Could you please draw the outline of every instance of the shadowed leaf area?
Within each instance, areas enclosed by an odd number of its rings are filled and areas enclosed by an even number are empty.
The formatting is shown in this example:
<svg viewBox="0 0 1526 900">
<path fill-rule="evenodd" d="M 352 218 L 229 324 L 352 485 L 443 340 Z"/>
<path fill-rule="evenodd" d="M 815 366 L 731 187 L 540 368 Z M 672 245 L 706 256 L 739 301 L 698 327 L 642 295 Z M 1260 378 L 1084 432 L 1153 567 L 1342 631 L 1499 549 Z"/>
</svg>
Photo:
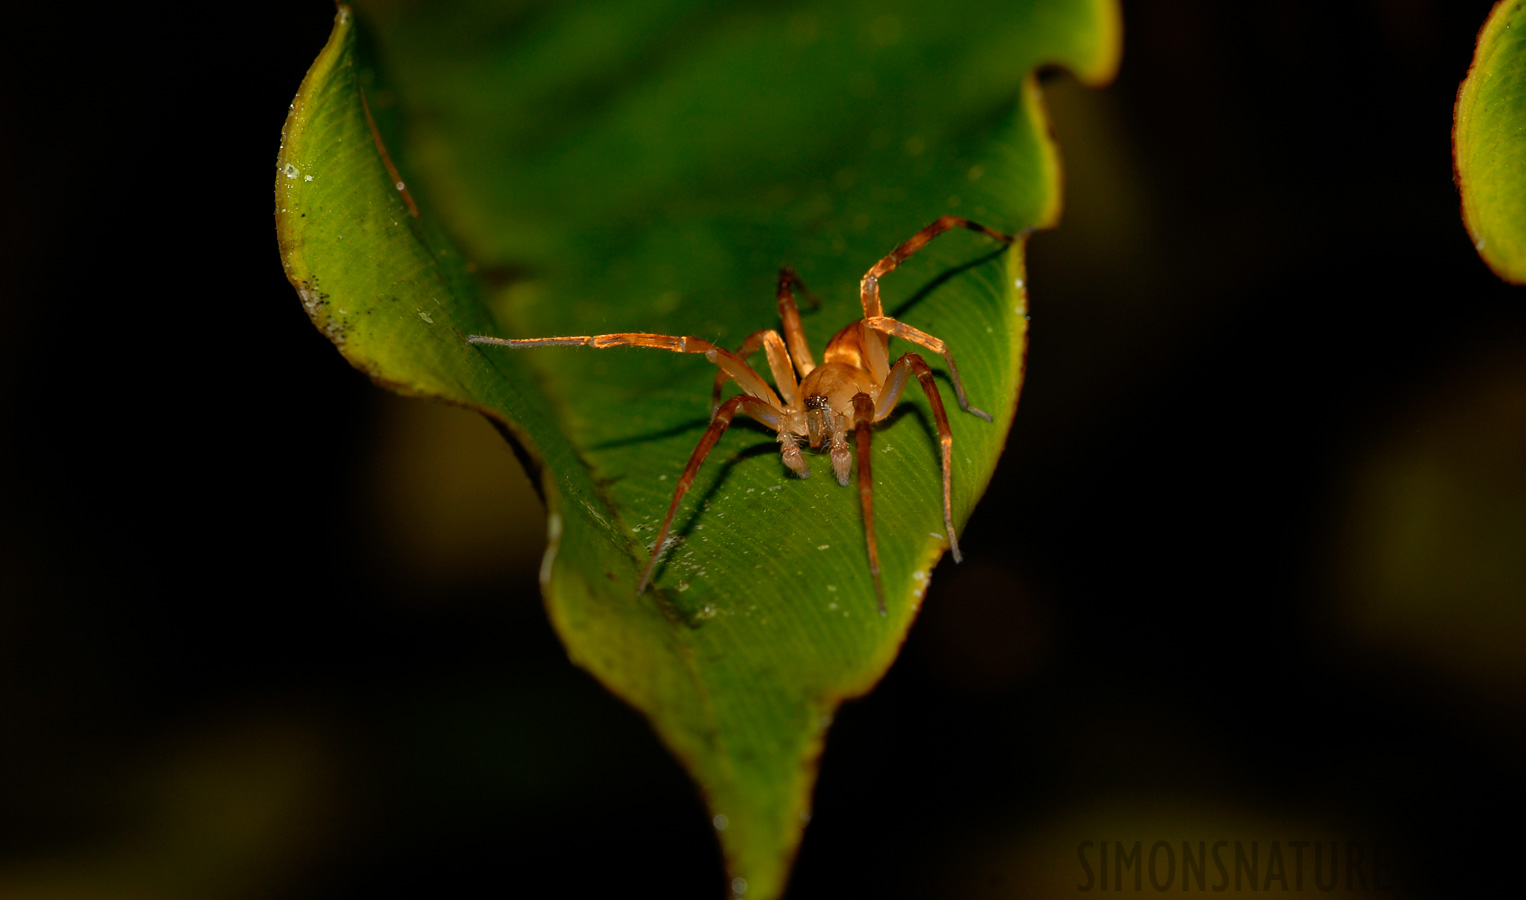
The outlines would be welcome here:
<svg viewBox="0 0 1526 900">
<path fill-rule="evenodd" d="M 631 331 L 694 336 L 731 348 L 758 329 L 779 327 L 773 292 L 780 266 L 792 265 L 821 306 L 804 308 L 804 329 L 818 357 L 829 336 L 861 315 L 857 281 L 872 264 L 936 217 L 953 212 L 1012 235 L 1056 221 L 1059 163 L 1045 135 L 1035 71 L 1062 65 L 1091 83 L 1108 79 L 1117 63 L 1118 15 L 1110 2 L 1001 3 L 832 3 L 794 8 L 661 2 L 507 8 L 499 4 L 390 4 L 344 9 L 292 107 L 277 165 L 277 225 L 284 265 L 311 317 L 351 363 L 388 388 L 476 408 L 502 426 L 535 460 L 551 517 L 543 584 L 548 612 L 572 659 L 641 711 L 694 777 L 713 812 L 734 890 L 754 899 L 779 896 L 809 813 L 809 794 L 825 731 L 838 703 L 870 689 L 896 656 L 945 541 L 937 427 L 926 397 L 912 387 L 872 438 L 877 536 L 888 614 L 878 615 L 857 491 L 837 485 L 825 455 L 807 452 L 815 477 L 798 480 L 781 464 L 774 435 L 742 418 L 721 438 L 686 496 L 652 589 L 635 591 L 681 471 L 707 425 L 714 368 L 701 357 L 643 349 L 538 348 L 524 351 L 466 343 L 469 333 L 518 338 Z M 945 395 L 953 432 L 953 517 L 961 525 L 992 475 L 1016 407 L 1028 318 L 1022 248 L 959 229 L 938 238 L 882 281 L 886 313 L 948 342 L 974 405 L 993 413 L 994 423 L 958 411 L 942 360 L 923 350 Z M 917 347 L 893 339 L 891 359 Z"/>
<path fill-rule="evenodd" d="M 1474 60 L 1457 96 L 1454 131 L 1454 158 L 1465 223 L 1481 257 L 1499 277 L 1516 284 L 1526 283 L 1526 0 L 1503 0 L 1494 7 L 1479 35 Z"/>
</svg>

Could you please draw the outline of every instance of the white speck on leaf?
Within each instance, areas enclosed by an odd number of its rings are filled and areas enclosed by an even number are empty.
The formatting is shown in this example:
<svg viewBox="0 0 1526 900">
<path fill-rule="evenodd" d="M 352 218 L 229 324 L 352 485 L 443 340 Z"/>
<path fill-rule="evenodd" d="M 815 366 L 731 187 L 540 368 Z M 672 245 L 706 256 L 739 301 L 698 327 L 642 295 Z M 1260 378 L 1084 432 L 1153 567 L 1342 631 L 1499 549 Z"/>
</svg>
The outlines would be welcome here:
<svg viewBox="0 0 1526 900">
<path fill-rule="evenodd" d="M 608 521 L 588 502 L 584 501 L 585 510 L 606 530 L 612 530 Z M 665 543 L 665 547 L 673 545 L 677 541 L 677 537 L 670 537 Z"/>
<path fill-rule="evenodd" d="M 547 525 L 548 539 L 548 544 L 539 573 L 540 584 L 544 587 L 550 584 L 553 565 L 556 557 L 562 532 L 562 520 L 559 514 L 553 513 L 549 516 Z"/>
</svg>

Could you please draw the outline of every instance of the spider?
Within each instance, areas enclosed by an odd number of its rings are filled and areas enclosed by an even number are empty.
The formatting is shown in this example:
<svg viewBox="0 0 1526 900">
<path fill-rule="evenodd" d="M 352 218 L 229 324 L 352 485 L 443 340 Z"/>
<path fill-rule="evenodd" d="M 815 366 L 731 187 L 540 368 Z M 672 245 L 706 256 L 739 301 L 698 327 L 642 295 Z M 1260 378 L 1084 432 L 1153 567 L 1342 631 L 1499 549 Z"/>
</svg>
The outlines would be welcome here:
<svg viewBox="0 0 1526 900">
<path fill-rule="evenodd" d="M 783 268 L 778 279 L 777 302 L 784 333 L 763 329 L 748 335 L 735 353 L 699 338 L 641 333 L 514 339 L 469 335 L 468 342 L 518 348 L 554 346 L 641 347 L 701 355 L 719 367 L 712 396 L 712 419 L 682 473 L 637 592 L 646 591 L 679 506 L 701 465 L 739 411 L 777 432 L 783 463 L 801 479 L 811 475 L 798 443 L 804 437 L 812 448 L 828 447 L 835 477 L 841 486 L 848 486 L 852 460 L 848 436 L 853 431 L 858 460 L 858 484 L 865 526 L 868 559 L 882 616 L 885 608 L 873 522 L 870 443 L 870 426 L 892 413 L 910 376 L 914 374 L 930 401 L 941 444 L 944 524 L 953 560 L 962 560 L 951 516 L 951 429 L 931 368 L 920 355 L 912 351 L 889 363 L 888 337 L 900 337 L 944 358 L 961 409 L 990 422 L 991 415 L 970 405 L 951 354 L 942 340 L 883 314 L 878 280 L 938 235 L 959 226 L 1010 244 L 1016 239 L 959 216 L 943 215 L 875 264 L 862 278 L 860 292 L 864 316 L 840 330 L 827 343 L 821 364 L 816 363 L 805 337 L 792 289 L 806 290 L 791 268 Z M 746 360 L 762 348 L 777 389 L 771 388 Z M 736 379 L 743 393 L 719 403 L 721 389 L 727 380 Z"/>
</svg>

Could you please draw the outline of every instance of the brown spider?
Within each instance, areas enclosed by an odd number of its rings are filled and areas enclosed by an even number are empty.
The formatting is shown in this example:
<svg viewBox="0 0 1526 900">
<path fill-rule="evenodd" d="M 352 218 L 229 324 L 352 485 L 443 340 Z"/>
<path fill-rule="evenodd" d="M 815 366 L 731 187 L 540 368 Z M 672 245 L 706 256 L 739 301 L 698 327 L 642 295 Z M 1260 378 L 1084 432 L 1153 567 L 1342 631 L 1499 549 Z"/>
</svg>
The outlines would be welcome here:
<svg viewBox="0 0 1526 900">
<path fill-rule="evenodd" d="M 943 341 L 883 314 L 877 281 L 933 238 L 953 227 L 964 227 L 1010 244 L 1014 238 L 955 215 L 945 215 L 914 235 L 871 268 L 860 281 L 864 319 L 849 324 L 828 341 L 820 366 L 813 361 L 791 288 L 804 286 L 788 266 L 780 272 L 777 298 L 784 336 L 769 328 L 749 335 L 735 354 L 697 337 L 631 333 L 512 340 L 478 335 L 467 336 L 468 342 L 517 348 L 547 346 L 642 347 L 702 355 L 719 367 L 712 397 L 713 418 L 683 472 L 637 592 L 648 586 L 678 507 L 702 463 L 739 410 L 777 432 L 784 464 L 803 479 L 811 474 L 797 443 L 804 436 L 813 449 L 829 443 L 833 470 L 840 485 L 847 486 L 852 462 L 846 434 L 854 430 L 859 467 L 858 476 L 869 560 L 881 615 L 885 610 L 874 531 L 869 445 L 869 425 L 887 417 L 897 404 L 909 374 L 915 374 L 928 397 L 941 439 L 944 524 L 954 561 L 962 561 L 951 517 L 951 430 L 932 372 L 921 356 L 911 351 L 889 364 L 888 338 L 895 335 L 944 357 L 960 408 L 990 422 L 990 414 L 970 406 L 952 357 Z M 745 360 L 762 348 L 777 387 L 777 394 Z M 744 393 L 719 404 L 720 390 L 728 378 L 735 378 Z"/>
</svg>

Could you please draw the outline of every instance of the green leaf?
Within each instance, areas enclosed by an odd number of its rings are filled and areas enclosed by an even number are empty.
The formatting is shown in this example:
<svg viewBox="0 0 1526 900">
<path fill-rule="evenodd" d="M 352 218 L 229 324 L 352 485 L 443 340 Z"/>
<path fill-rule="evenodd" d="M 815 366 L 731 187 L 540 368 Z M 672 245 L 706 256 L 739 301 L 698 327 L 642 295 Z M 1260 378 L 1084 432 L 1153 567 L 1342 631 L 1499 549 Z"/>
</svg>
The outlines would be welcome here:
<svg viewBox="0 0 1526 900">
<path fill-rule="evenodd" d="M 1453 135 L 1456 178 L 1462 196 L 1463 220 L 1481 257 L 1500 278 L 1516 284 L 1526 283 L 1526 0 L 1503 0 L 1495 5 L 1479 35 L 1474 60 L 1458 94 Z"/>
<path fill-rule="evenodd" d="M 544 348 L 520 351 L 467 344 L 468 333 L 520 337 L 635 331 L 693 335 L 732 347 L 756 329 L 778 326 L 773 289 L 779 267 L 792 264 L 822 304 L 804 317 L 817 356 L 829 336 L 860 316 L 857 281 L 874 262 L 937 216 L 953 211 L 1010 234 L 1056 221 L 1060 168 L 1042 117 L 1036 67 L 1062 64 L 1092 83 L 1110 78 L 1119 54 L 1118 12 L 1111 1 L 824 3 L 785 11 L 673 1 L 506 9 L 498 3 L 424 4 L 366 21 L 375 44 L 358 36 L 354 15 L 341 6 L 335 30 L 293 102 L 277 166 L 277 226 L 284 265 L 311 317 L 350 362 L 386 387 L 480 409 L 536 459 L 551 519 L 542 580 L 548 612 L 572 659 L 645 714 L 706 794 L 732 875 L 749 899 L 778 896 L 803 829 L 825 729 L 839 702 L 870 690 L 896 656 L 944 543 L 937 434 L 926 398 L 913 388 L 874 435 L 875 523 L 889 614 L 877 615 L 857 491 L 837 486 L 823 457 L 809 453 L 816 477 L 796 480 L 782 467 L 773 435 L 739 420 L 710 454 L 674 523 L 676 539 L 647 594 L 635 589 L 679 475 L 708 422 L 712 367 L 696 356 L 630 349 Z M 1023 253 L 961 229 L 935 240 L 882 282 L 887 313 L 948 341 L 974 404 L 994 413 L 993 424 L 949 406 L 954 437 L 954 514 L 962 524 L 992 475 L 1015 410 L 1028 322 Z"/>
</svg>

